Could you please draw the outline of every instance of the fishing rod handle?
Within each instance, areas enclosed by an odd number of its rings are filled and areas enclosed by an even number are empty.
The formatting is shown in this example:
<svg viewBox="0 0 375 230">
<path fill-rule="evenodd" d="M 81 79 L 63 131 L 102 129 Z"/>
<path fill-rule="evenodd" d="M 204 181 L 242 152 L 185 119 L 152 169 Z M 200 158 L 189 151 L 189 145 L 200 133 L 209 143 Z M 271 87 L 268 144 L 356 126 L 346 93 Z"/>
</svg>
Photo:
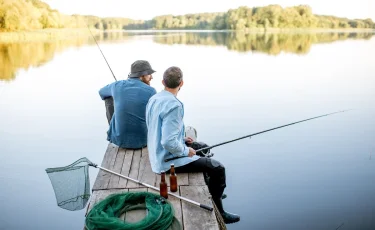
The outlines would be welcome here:
<svg viewBox="0 0 375 230">
<path fill-rule="evenodd" d="M 173 160 L 185 157 L 188 157 L 186 156 L 178 156 L 180 157 L 175 157 L 169 158 L 164 160 L 164 162 L 168 162 Z"/>
<path fill-rule="evenodd" d="M 189 156 L 177 156 L 175 157 L 169 158 L 164 160 L 164 162 L 168 162 L 173 160 L 181 158 L 187 157 Z M 196 153 L 199 152 L 210 149 L 216 146 L 209 146 L 207 147 L 206 147 L 196 150 Z M 207 156 L 204 154 L 203 154 L 203 155 Z"/>
<path fill-rule="evenodd" d="M 212 212 L 213 210 L 213 208 L 209 206 L 202 204 L 200 204 L 200 207 L 207 210 Z"/>
</svg>

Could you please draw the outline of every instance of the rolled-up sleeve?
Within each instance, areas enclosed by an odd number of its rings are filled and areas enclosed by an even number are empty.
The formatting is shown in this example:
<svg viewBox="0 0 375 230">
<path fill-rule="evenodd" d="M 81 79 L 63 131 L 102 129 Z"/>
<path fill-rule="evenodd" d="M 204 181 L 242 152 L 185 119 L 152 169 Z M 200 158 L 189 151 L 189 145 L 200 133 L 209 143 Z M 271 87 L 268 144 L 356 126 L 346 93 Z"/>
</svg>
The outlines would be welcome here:
<svg viewBox="0 0 375 230">
<path fill-rule="evenodd" d="M 179 134 L 183 126 L 183 122 L 182 107 L 178 106 L 178 107 L 174 108 L 166 114 L 162 119 L 162 125 L 161 129 L 162 133 L 161 138 L 161 145 L 168 151 L 172 154 L 179 156 L 187 156 L 189 151 L 189 150 L 183 141 L 179 140 Z"/>
<path fill-rule="evenodd" d="M 106 99 L 104 98 L 112 97 L 111 88 L 112 84 L 110 84 L 104 87 L 99 90 L 99 94 L 102 100 Z"/>
</svg>

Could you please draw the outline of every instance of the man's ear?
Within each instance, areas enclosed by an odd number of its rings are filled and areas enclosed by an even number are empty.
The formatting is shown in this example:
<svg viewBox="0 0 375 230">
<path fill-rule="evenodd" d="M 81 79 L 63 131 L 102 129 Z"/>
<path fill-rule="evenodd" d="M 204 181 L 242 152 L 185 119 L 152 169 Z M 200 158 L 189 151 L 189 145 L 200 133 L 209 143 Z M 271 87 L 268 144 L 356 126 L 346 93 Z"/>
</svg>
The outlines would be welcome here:
<svg viewBox="0 0 375 230">
<path fill-rule="evenodd" d="M 162 80 L 162 83 L 165 87 L 165 83 L 164 80 Z"/>
<path fill-rule="evenodd" d="M 180 91 L 182 86 L 183 86 L 184 83 L 183 80 L 182 80 L 178 87 L 179 92 Z"/>
</svg>

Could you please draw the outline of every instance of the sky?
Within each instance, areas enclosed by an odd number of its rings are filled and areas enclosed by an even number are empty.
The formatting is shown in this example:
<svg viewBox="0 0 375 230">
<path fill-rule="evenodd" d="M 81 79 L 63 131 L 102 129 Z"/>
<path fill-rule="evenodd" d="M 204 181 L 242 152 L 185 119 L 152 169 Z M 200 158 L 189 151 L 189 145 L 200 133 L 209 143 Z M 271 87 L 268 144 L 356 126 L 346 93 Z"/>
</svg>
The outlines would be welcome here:
<svg viewBox="0 0 375 230">
<path fill-rule="evenodd" d="M 375 0 L 342 0 L 340 1 L 324 0 L 235 0 L 203 1 L 205 0 L 142 0 L 131 1 L 121 0 L 41 0 L 47 3 L 53 8 L 62 13 L 69 14 L 94 15 L 101 17 L 123 17 L 127 18 L 149 20 L 156 16 L 168 14 L 177 15 L 181 15 L 191 13 L 216 12 L 225 12 L 230 9 L 234 9 L 240 6 L 256 7 L 257 6 L 264 6 L 272 4 L 277 4 L 283 7 L 302 5 L 308 5 L 312 7 L 314 14 L 329 15 L 354 19 L 358 18 L 361 19 L 370 18 L 375 22 Z"/>
</svg>

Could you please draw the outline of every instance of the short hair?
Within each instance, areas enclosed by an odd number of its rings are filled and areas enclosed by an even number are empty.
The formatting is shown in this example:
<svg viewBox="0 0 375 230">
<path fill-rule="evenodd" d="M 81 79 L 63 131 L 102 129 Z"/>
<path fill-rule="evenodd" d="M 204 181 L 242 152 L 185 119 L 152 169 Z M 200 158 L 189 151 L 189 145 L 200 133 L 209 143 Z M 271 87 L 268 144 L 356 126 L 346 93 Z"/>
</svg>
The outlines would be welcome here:
<svg viewBox="0 0 375 230">
<path fill-rule="evenodd" d="M 171 88 L 173 89 L 178 87 L 182 81 L 183 79 L 183 74 L 180 68 L 175 66 L 171 66 L 173 67 L 169 67 L 164 73 L 163 76 L 163 80 L 166 87 Z"/>
</svg>

